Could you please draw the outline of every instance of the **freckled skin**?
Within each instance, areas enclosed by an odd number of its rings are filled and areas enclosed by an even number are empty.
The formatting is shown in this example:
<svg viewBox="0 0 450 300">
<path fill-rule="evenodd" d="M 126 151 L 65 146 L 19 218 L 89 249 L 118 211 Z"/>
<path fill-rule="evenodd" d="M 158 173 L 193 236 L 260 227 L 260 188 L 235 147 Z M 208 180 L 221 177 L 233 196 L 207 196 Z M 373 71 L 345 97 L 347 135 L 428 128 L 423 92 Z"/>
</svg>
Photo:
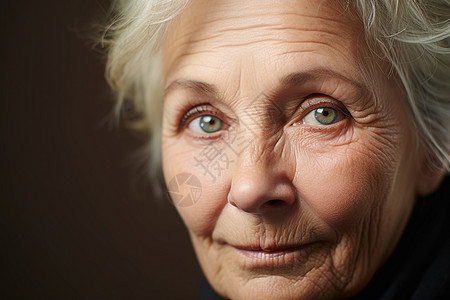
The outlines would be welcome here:
<svg viewBox="0 0 450 300">
<path fill-rule="evenodd" d="M 188 87 L 173 88 L 165 95 L 163 119 L 163 169 L 166 182 L 181 172 L 193 173 L 202 183 L 202 194 L 196 205 L 177 208 L 188 229 L 200 263 L 210 283 L 223 296 L 233 299 L 338 299 L 353 295 L 362 289 L 391 253 L 403 231 L 413 208 L 417 183 L 421 180 L 419 166 L 423 155 L 415 140 L 403 91 L 388 74 L 382 63 L 366 59 L 369 52 L 364 50 L 361 24 L 349 17 L 335 1 L 195 1 L 175 21 L 169 32 L 164 48 L 164 67 L 166 87 L 176 80 L 194 80 L 213 85 L 216 89 L 214 97 Z M 233 245 L 279 246 L 288 244 L 307 245 L 293 259 L 277 265 L 260 268 L 239 255 Z M 205 135 L 179 125 L 182 117 L 190 108 L 203 103 L 213 110 L 226 126 L 206 140 L 198 137 Z M 207 147 L 214 147 L 231 159 L 229 166 L 213 179 L 195 162 Z M 313 125 L 300 122 L 311 108 L 319 105 L 332 106 L 350 113 L 331 125 Z M 296 86 L 283 86 L 280 79 L 294 72 L 314 72 L 323 68 L 333 72 L 317 71 L 317 78 L 302 79 Z M 239 128 L 241 139 L 250 143 L 230 142 L 238 154 L 219 141 L 221 136 Z M 368 61 L 380 64 L 370 76 L 365 76 L 361 65 Z"/>
</svg>

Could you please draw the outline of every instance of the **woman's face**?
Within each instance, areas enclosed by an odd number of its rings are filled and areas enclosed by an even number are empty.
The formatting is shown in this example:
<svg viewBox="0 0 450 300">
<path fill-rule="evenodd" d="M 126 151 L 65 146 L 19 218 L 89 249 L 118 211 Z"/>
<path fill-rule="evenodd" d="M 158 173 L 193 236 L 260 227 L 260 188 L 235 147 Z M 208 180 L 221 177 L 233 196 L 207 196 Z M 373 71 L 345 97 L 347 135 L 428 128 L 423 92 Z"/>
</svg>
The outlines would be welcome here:
<svg viewBox="0 0 450 300">
<path fill-rule="evenodd" d="M 361 25 L 334 1 L 313 0 L 307 1 L 210 1 L 196 1 L 177 18 L 169 33 L 164 50 L 165 91 L 162 139 L 164 176 L 173 200 L 188 229 L 202 268 L 213 287 L 224 296 L 235 299 L 323 299 L 353 295 L 364 287 L 398 242 L 413 207 L 421 152 L 417 151 L 415 135 L 410 132 L 409 112 L 404 95 L 395 78 L 388 78 L 389 68 L 371 56 L 366 48 Z"/>
</svg>

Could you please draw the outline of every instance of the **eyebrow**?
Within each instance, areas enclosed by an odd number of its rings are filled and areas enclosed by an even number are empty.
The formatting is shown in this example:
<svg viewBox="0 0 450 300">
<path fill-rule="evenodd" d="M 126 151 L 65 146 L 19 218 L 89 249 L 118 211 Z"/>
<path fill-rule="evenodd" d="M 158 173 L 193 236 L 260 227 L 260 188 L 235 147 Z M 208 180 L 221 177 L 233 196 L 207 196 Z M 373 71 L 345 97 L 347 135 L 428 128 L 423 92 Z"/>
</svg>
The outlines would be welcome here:
<svg viewBox="0 0 450 300">
<path fill-rule="evenodd" d="M 280 81 L 282 87 L 291 87 L 300 86 L 309 82 L 321 79 L 322 78 L 337 78 L 351 84 L 360 90 L 363 94 L 371 94 L 369 88 L 364 84 L 348 77 L 342 74 L 326 68 L 319 68 L 306 71 L 296 72 L 291 73 L 285 76 Z M 200 94 L 214 96 L 218 95 L 218 89 L 216 85 L 200 81 L 179 79 L 172 82 L 165 88 L 164 97 L 171 91 L 179 88 L 192 90 Z"/>
<path fill-rule="evenodd" d="M 284 86 L 299 86 L 304 84 L 310 81 L 314 81 L 323 78 L 337 78 L 353 85 L 365 93 L 370 93 L 369 88 L 363 83 L 350 78 L 338 72 L 336 72 L 330 69 L 324 68 L 320 68 L 302 72 L 297 72 L 291 73 L 281 79 L 281 84 Z"/>
<path fill-rule="evenodd" d="M 178 88 L 189 89 L 193 90 L 201 94 L 212 95 L 216 95 L 218 94 L 218 90 L 216 86 L 215 85 L 199 81 L 193 80 L 175 80 L 168 85 L 164 92 L 164 96 L 165 96 L 171 91 Z"/>
</svg>

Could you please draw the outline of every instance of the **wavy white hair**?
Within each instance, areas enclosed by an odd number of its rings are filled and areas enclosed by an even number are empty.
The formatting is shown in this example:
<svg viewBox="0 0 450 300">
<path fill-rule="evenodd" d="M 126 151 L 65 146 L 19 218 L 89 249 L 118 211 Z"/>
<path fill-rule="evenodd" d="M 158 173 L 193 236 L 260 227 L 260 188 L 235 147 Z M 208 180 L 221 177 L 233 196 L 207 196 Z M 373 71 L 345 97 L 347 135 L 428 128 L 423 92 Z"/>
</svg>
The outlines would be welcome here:
<svg viewBox="0 0 450 300">
<path fill-rule="evenodd" d="M 450 0 L 341 0 L 344 8 L 356 14 L 364 25 L 367 43 L 370 49 L 384 60 L 388 61 L 403 84 L 421 140 L 429 150 L 430 164 L 434 161 L 437 168 L 450 170 L 450 10 Z M 125 101 L 130 101 L 141 117 L 133 123 L 135 129 L 148 131 L 150 135 L 151 166 L 148 170 L 153 179 L 157 177 L 160 167 L 160 133 L 162 109 L 162 62 L 161 45 L 170 20 L 183 11 L 190 1 L 186 0 L 115 0 L 111 9 L 112 20 L 101 38 L 101 44 L 107 51 L 106 75 L 108 82 L 117 96 L 117 112 L 119 113 Z"/>
</svg>

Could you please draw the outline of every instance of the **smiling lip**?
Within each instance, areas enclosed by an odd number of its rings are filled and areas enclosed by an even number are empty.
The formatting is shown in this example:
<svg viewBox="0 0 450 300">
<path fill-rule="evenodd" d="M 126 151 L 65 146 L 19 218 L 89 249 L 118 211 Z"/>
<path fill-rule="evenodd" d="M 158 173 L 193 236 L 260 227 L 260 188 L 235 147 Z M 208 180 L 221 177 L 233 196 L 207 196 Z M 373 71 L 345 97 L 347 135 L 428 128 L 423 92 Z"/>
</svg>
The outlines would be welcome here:
<svg viewBox="0 0 450 300">
<path fill-rule="evenodd" d="M 299 245 L 295 245 L 297 246 L 286 246 L 272 247 L 264 248 L 257 246 L 233 246 L 235 249 L 246 252 L 253 252 L 258 253 L 273 254 L 285 252 L 291 252 L 297 250 L 302 246 Z"/>
<path fill-rule="evenodd" d="M 231 246 L 239 256 L 245 263 L 246 267 L 254 268 L 269 267 L 281 267 L 291 265 L 301 260 L 302 255 L 302 252 L 312 244 L 303 244 L 305 245 L 284 246 L 265 248 L 257 246 Z"/>
</svg>

